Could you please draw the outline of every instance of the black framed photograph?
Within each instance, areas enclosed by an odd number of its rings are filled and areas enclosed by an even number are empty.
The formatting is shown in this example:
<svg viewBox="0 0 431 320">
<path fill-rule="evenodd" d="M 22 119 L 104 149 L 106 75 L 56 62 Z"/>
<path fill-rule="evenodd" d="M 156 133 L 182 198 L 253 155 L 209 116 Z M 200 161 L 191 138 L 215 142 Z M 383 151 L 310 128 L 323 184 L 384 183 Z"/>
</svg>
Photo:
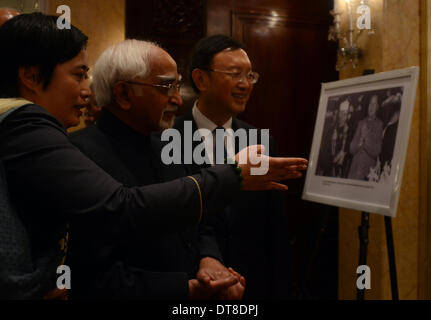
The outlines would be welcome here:
<svg viewBox="0 0 431 320">
<path fill-rule="evenodd" d="M 321 94 L 309 164 L 302 199 L 316 202 L 395 217 L 396 213 L 414 106 L 419 72 L 418 66 L 405 69 L 386 72 L 323 84 Z"/>
</svg>

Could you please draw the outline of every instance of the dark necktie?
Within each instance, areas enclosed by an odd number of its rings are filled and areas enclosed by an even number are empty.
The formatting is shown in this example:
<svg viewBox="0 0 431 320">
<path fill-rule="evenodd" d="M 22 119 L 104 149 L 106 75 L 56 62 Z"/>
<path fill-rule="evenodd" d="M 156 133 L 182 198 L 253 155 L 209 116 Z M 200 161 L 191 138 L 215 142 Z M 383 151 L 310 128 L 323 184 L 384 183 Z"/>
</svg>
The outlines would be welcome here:
<svg viewBox="0 0 431 320">
<path fill-rule="evenodd" d="M 213 152 L 214 160 L 214 164 L 219 164 L 224 163 L 225 159 L 227 159 L 227 152 L 225 144 L 224 135 L 225 131 L 224 127 L 219 126 L 214 129 L 213 133 L 214 139 Z M 223 148 L 223 154 L 222 152 L 223 158 L 218 160 L 217 156 L 217 152 L 218 149 L 219 148 Z M 223 134 L 223 139 L 218 143 L 217 143 L 216 135 L 217 136 L 216 132 L 219 131 L 219 135 Z M 221 153 L 221 149 L 220 151 L 219 152 Z"/>
</svg>

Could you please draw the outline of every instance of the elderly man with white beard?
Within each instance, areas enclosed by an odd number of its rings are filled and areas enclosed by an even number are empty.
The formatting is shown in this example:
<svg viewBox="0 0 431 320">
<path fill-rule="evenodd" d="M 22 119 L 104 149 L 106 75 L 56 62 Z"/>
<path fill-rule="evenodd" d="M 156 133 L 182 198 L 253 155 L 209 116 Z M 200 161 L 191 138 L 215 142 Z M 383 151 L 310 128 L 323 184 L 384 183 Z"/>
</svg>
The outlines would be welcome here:
<svg viewBox="0 0 431 320">
<path fill-rule="evenodd" d="M 155 44 L 147 41 L 126 40 L 106 50 L 96 63 L 93 74 L 93 84 L 97 103 L 104 108 L 96 124 L 73 134 L 71 140 L 82 152 L 120 182 L 129 187 L 156 184 L 187 175 L 183 166 L 164 166 L 160 158 L 161 142 L 158 135 L 150 133 L 172 127 L 176 111 L 182 102 L 179 92 L 180 76 L 175 62 L 169 54 Z M 201 298 L 232 299 L 241 299 L 244 291 L 245 279 L 233 270 L 225 267 L 215 239 L 205 236 L 199 238 L 198 226 L 179 232 L 167 231 L 142 234 L 138 237 L 125 234 L 121 235 L 124 241 L 113 249 L 106 244 L 106 238 L 96 242 L 92 236 L 93 228 L 103 228 L 103 221 L 91 222 L 87 219 L 71 223 L 70 265 L 74 273 L 72 299 L 97 298 L 101 297 L 191 299 Z M 145 274 L 145 284 L 133 282 L 134 273 Z M 89 264 L 99 270 L 96 274 L 87 272 Z"/>
</svg>

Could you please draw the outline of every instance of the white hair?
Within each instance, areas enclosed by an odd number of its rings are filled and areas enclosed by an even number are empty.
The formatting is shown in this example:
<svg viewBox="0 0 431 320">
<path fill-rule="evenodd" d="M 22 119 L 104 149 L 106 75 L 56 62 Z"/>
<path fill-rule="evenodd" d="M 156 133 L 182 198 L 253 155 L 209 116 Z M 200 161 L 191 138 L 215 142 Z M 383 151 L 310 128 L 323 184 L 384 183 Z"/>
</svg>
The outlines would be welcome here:
<svg viewBox="0 0 431 320">
<path fill-rule="evenodd" d="M 157 44 L 152 42 L 139 40 L 129 39 L 118 43 L 104 51 L 96 62 L 93 73 L 93 83 L 96 100 L 99 106 L 104 107 L 113 102 L 113 86 L 119 81 L 126 81 L 131 80 L 137 77 L 145 77 L 151 72 L 150 63 L 151 52 L 156 48 L 160 48 Z"/>
</svg>

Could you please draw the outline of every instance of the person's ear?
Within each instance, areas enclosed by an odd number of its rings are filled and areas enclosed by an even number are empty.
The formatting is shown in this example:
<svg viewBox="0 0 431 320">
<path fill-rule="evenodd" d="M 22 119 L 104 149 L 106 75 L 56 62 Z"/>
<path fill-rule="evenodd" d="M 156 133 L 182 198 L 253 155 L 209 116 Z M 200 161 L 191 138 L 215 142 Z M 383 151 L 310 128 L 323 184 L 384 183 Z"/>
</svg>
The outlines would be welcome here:
<svg viewBox="0 0 431 320">
<path fill-rule="evenodd" d="M 23 66 L 18 68 L 18 80 L 21 85 L 26 89 L 33 92 L 36 92 L 42 88 L 42 82 L 40 78 L 40 71 L 39 67 L 33 66 L 27 67 L 23 67 Z"/>
<path fill-rule="evenodd" d="M 131 101 L 130 97 L 131 93 L 130 87 L 124 82 L 119 82 L 114 85 L 113 89 L 114 101 L 117 103 L 120 108 L 126 111 L 131 109 Z"/>
<path fill-rule="evenodd" d="M 199 90 L 200 92 L 204 92 L 207 91 L 210 85 L 210 80 L 207 72 L 203 70 L 199 69 L 194 69 L 192 72 L 192 78 L 195 85 Z"/>
</svg>

